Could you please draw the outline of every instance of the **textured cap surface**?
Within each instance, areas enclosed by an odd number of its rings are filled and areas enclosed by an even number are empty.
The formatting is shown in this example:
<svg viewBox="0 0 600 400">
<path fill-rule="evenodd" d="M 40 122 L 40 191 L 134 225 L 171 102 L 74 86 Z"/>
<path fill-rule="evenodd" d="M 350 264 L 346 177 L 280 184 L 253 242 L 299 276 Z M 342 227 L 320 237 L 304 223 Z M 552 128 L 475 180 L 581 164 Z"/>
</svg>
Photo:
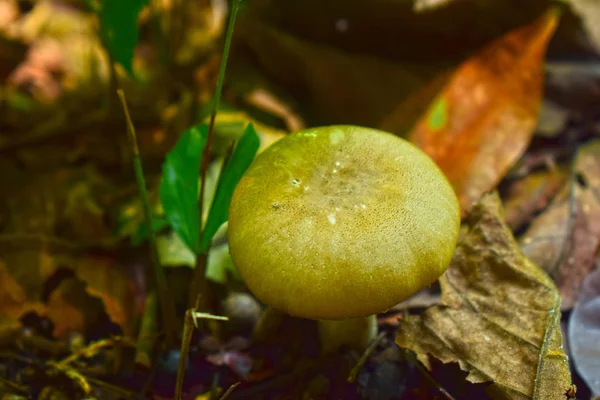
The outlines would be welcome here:
<svg viewBox="0 0 600 400">
<path fill-rule="evenodd" d="M 295 316 L 316 319 L 337 319 L 366 316 L 384 311 L 438 279 L 448 266 L 456 244 L 460 223 L 459 203 L 452 187 L 432 160 L 414 145 L 393 135 L 377 130 L 352 126 L 331 126 L 305 130 L 285 137 L 259 154 L 236 188 L 229 212 L 229 247 L 234 262 L 250 289 L 258 299 L 274 308 Z"/>
</svg>

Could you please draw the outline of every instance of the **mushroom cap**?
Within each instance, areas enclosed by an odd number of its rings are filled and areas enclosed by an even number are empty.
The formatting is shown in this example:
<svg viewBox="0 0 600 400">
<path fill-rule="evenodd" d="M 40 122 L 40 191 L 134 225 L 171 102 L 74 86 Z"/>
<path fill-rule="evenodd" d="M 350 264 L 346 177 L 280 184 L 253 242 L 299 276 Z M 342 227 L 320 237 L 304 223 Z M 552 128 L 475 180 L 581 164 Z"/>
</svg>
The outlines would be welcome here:
<svg viewBox="0 0 600 400">
<path fill-rule="evenodd" d="M 229 212 L 228 238 L 232 259 L 249 288 L 260 301 L 290 315 L 313 319 L 340 319 L 366 316 L 385 311 L 438 279 L 446 269 L 452 257 L 460 228 L 460 212 L 458 200 L 452 187 L 434 161 L 414 145 L 389 133 L 362 127 L 342 125 L 309 129 L 292 134 L 276 142 L 256 157 L 235 189 Z"/>
</svg>

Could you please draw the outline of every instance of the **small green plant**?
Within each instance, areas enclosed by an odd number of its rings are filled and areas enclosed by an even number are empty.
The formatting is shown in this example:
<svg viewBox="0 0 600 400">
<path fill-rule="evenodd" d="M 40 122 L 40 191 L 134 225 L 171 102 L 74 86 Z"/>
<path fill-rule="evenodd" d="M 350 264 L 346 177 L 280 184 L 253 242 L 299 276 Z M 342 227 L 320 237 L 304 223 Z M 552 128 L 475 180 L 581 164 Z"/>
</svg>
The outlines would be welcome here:
<svg viewBox="0 0 600 400">
<path fill-rule="evenodd" d="M 206 123 L 187 130 L 183 133 L 163 164 L 162 176 L 159 190 L 160 198 L 166 218 L 172 228 L 191 251 L 197 255 L 208 250 L 213 237 L 221 225 L 227 221 L 228 209 L 234 189 L 253 159 L 259 147 L 260 142 L 257 134 L 252 124 L 248 124 L 240 138 L 228 161 L 224 163 L 206 222 L 202 227 L 200 221 L 202 213 L 199 203 L 201 172 L 200 167 L 202 163 L 210 128 Z"/>
</svg>

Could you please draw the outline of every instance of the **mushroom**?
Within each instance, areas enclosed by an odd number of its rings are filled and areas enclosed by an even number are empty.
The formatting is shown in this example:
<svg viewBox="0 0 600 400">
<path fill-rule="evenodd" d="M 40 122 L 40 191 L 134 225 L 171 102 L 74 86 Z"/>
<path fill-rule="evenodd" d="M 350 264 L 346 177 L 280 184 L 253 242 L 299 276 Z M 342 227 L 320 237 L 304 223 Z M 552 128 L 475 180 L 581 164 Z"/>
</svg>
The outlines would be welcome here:
<svg viewBox="0 0 600 400">
<path fill-rule="evenodd" d="M 376 330 L 375 314 L 385 311 L 437 280 L 446 270 L 454 251 L 460 226 L 459 203 L 453 188 L 433 160 L 411 143 L 386 132 L 357 126 L 341 125 L 307 129 L 284 137 L 258 155 L 236 187 L 230 206 L 228 238 L 232 259 L 250 290 L 259 300 L 275 309 L 297 317 L 320 320 L 319 328 L 322 340 L 338 344 L 332 346 L 324 344 L 331 351 L 344 344 L 360 347 L 366 344 Z"/>
</svg>

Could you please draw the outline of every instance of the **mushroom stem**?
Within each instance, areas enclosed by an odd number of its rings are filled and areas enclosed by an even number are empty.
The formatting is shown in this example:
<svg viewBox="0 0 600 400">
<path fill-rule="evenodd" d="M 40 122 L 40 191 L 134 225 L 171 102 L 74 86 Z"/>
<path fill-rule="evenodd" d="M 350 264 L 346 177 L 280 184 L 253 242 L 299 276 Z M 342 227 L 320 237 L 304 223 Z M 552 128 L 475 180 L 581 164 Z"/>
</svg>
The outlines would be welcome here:
<svg viewBox="0 0 600 400">
<path fill-rule="evenodd" d="M 318 320 L 318 330 L 322 353 L 327 354 L 334 353 L 344 345 L 361 352 L 365 350 L 370 342 L 376 337 L 378 329 L 376 315 L 374 314 L 367 317 L 338 320 Z"/>
</svg>

